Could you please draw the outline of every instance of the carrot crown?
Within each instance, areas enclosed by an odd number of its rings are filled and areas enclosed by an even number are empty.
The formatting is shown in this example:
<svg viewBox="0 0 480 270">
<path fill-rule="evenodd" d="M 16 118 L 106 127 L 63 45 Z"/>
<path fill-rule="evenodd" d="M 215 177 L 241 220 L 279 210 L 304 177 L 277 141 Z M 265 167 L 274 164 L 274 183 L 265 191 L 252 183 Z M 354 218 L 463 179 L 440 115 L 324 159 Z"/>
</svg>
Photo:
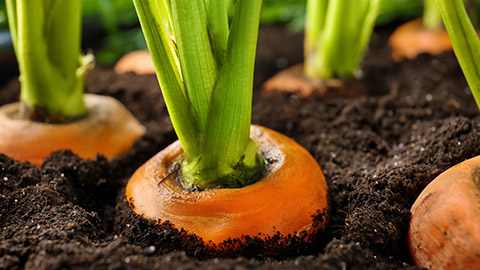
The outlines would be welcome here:
<svg viewBox="0 0 480 270">
<path fill-rule="evenodd" d="M 29 113 L 46 115 L 47 120 L 58 122 L 65 122 L 82 116 L 87 112 L 83 100 L 84 76 L 94 60 L 92 56 L 81 57 L 80 50 L 81 18 L 81 0 L 6 0 L 8 18 L 14 47 L 20 70 L 21 92 L 21 100 Z"/>
<path fill-rule="evenodd" d="M 444 23 L 453 45 L 454 51 L 468 83 L 478 106 L 480 107 L 480 41 L 473 25 L 469 18 L 463 2 L 462 0 L 437 0 L 437 4 Z"/>
<path fill-rule="evenodd" d="M 263 170 L 263 161 L 258 152 L 258 146 L 250 139 L 251 111 L 254 63 L 261 4 L 259 0 L 216 0 L 134 0 L 135 5 L 140 21 L 157 73 L 158 78 L 174 128 L 185 152 L 182 164 L 183 180 L 188 187 L 195 186 L 202 188 L 225 187 L 238 187 L 246 185 L 256 180 Z M 229 10 L 233 10 L 233 15 L 230 23 L 227 15 Z"/>
<path fill-rule="evenodd" d="M 310 77 L 318 79 L 345 78 L 353 77 L 364 55 L 373 30 L 374 24 L 378 14 L 380 0 L 363 0 L 359 1 L 343 0 L 308 0 L 307 5 L 305 37 L 305 74 Z"/>
</svg>

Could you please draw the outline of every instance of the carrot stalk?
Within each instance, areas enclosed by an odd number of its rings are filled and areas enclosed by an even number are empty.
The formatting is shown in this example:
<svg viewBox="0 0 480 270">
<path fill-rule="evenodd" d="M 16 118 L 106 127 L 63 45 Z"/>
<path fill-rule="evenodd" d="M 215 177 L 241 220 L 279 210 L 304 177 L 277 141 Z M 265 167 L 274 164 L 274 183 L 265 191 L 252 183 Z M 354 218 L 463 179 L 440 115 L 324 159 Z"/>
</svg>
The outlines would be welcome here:
<svg viewBox="0 0 480 270">
<path fill-rule="evenodd" d="M 47 120 L 55 122 L 68 122 L 86 114 L 86 109 L 83 99 L 84 76 L 93 63 L 93 56 L 81 56 L 80 51 L 81 17 L 81 0 L 40 0 L 36 1 L 22 0 L 6 0 L 9 22 L 12 38 L 20 69 L 21 93 L 21 100 L 29 114 L 46 114 Z"/>
<path fill-rule="evenodd" d="M 182 0 L 175 1 L 159 0 L 133 0 L 157 71 L 157 76 L 163 92 L 173 125 L 185 152 L 185 158 L 182 163 L 185 185 L 205 188 L 225 185 L 229 187 L 242 186 L 256 179 L 263 170 L 263 162 L 254 143 L 249 137 L 253 80 L 253 74 L 261 1 L 241 0 L 234 3 L 234 13 L 231 24 L 228 24 L 227 13 L 230 1 L 224 0 L 215 1 L 199 0 L 190 1 Z"/>
<path fill-rule="evenodd" d="M 423 26 L 428 29 L 432 30 L 439 29 L 443 27 L 443 24 L 442 19 L 436 4 L 435 0 L 425 0 L 424 4 L 423 19 Z"/>
<path fill-rule="evenodd" d="M 379 0 L 365 0 L 361 1 L 339 0 L 335 1 L 317 0 L 308 0 L 307 7 L 305 37 L 305 74 L 310 77 L 318 79 L 345 78 L 349 78 L 354 76 L 365 53 L 372 33 L 375 21 L 378 15 L 380 2 Z"/>
</svg>

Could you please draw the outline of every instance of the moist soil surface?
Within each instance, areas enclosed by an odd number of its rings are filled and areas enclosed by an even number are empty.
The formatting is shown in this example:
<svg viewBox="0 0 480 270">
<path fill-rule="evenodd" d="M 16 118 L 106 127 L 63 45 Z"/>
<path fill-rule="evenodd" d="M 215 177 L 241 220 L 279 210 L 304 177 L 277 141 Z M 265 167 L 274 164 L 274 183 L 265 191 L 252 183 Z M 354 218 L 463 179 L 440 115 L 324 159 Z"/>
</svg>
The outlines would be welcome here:
<svg viewBox="0 0 480 270">
<path fill-rule="evenodd" d="M 253 122 L 273 129 L 290 136 L 306 148 L 318 162 L 326 177 L 329 188 L 330 220 L 325 232 L 319 232 L 317 240 L 304 243 L 293 237 L 276 236 L 264 241 L 251 237 L 240 243 L 232 241 L 238 250 L 215 253 L 194 236 L 176 229 L 167 223 L 157 224 L 133 215 L 126 205 L 123 194 L 125 183 L 137 167 L 176 139 L 167 114 L 155 76 L 118 75 L 108 68 L 96 68 L 87 78 L 86 87 L 88 92 L 115 96 L 147 127 L 147 132 L 126 155 L 110 160 L 100 156 L 92 160 L 83 160 L 68 151 L 57 152 L 48 157 L 40 169 L 0 154 L 0 269 L 192 269 L 200 267 L 211 269 L 241 269 L 256 268 L 279 269 L 401 269 L 414 268 L 407 249 L 406 240 L 411 205 L 425 186 L 444 170 L 464 160 L 480 154 L 480 123 L 479 113 L 453 53 L 448 52 L 436 57 L 421 55 L 414 61 L 392 62 L 385 40 L 391 29 L 382 29 L 374 41 L 362 68 L 365 78 L 375 77 L 379 84 L 368 87 L 366 94 L 355 98 L 342 97 L 301 99 L 291 94 L 276 93 L 265 95 L 260 91 L 262 82 L 281 69 L 302 62 L 302 36 L 289 34 L 281 26 L 262 27 L 260 32 L 254 95 Z M 0 90 L 0 105 L 17 101 L 20 83 L 14 79 Z"/>
</svg>

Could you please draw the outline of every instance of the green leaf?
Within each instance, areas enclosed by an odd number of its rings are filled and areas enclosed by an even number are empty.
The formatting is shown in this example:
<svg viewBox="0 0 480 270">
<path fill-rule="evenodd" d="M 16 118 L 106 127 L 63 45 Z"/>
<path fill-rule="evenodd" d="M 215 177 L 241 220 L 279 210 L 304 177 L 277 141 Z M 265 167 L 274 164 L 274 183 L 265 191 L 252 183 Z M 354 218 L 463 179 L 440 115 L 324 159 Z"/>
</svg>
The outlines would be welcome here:
<svg viewBox="0 0 480 270">
<path fill-rule="evenodd" d="M 463 2 L 462 0 L 437 0 L 438 7 L 442 16 L 445 25 L 453 45 L 454 51 L 458 60 L 478 106 L 480 107 L 480 41 L 474 28 L 469 18 Z"/>
<path fill-rule="evenodd" d="M 154 63 L 157 75 L 171 120 L 173 125 L 185 151 L 195 156 L 198 152 L 198 135 L 200 131 L 194 114 L 190 106 L 190 102 L 186 94 L 179 65 L 177 51 L 174 41 L 171 37 L 172 33 L 172 29 L 170 17 L 170 6 L 164 1 L 159 2 L 154 0 L 134 0 L 135 7 Z"/>
<path fill-rule="evenodd" d="M 256 153 L 244 153 L 251 143 L 250 136 L 253 76 L 258 29 L 261 1 L 253 0 L 242 0 L 237 3 L 228 42 L 226 58 L 213 94 L 212 102 L 209 114 L 206 136 L 211 139 L 206 142 L 205 151 L 212 151 L 205 160 L 206 167 L 214 166 L 220 159 L 226 165 L 223 169 L 227 174 L 231 168 L 226 167 L 236 164 L 243 155 L 251 166 L 254 162 Z"/>
<path fill-rule="evenodd" d="M 175 36 L 178 48 L 181 70 L 188 96 L 196 116 L 201 132 L 206 124 L 212 91 L 216 82 L 217 72 L 217 66 L 208 34 L 205 5 L 203 0 L 177 0 L 172 2 L 172 8 Z"/>
</svg>

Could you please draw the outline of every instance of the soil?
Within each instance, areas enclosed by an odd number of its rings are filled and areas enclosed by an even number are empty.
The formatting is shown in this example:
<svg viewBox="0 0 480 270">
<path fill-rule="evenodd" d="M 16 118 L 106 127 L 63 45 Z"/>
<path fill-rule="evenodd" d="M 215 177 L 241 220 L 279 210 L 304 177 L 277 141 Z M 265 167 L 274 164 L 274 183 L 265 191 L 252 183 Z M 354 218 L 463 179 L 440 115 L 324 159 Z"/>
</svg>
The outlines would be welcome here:
<svg viewBox="0 0 480 270">
<path fill-rule="evenodd" d="M 405 245 L 411 205 L 423 188 L 441 172 L 466 159 L 480 154 L 480 115 L 452 52 L 436 56 L 421 55 L 416 60 L 394 63 L 385 41 L 391 29 L 381 29 L 362 67 L 366 77 L 375 76 L 384 80 L 385 89 L 368 91 L 365 95 L 353 98 L 344 97 L 301 99 L 293 95 L 281 93 L 261 95 L 260 84 L 281 69 L 302 62 L 302 35 L 287 34 L 281 26 L 262 27 L 259 40 L 253 113 L 253 123 L 272 128 L 293 138 L 311 152 L 322 168 L 329 186 L 330 220 L 325 232 L 315 241 L 303 245 L 291 237 L 273 237 L 265 242 L 252 237 L 242 245 L 237 242 L 238 250 L 214 253 L 193 235 L 177 230 L 167 223 L 159 225 L 132 215 L 124 200 L 123 189 L 128 178 L 139 165 L 176 139 L 167 114 L 155 76 L 126 74 L 118 75 L 108 68 L 96 68 L 88 77 L 86 87 L 88 92 L 110 95 L 120 100 L 147 127 L 147 132 L 126 155 L 109 161 L 100 156 L 92 160 L 83 160 L 68 151 L 60 151 L 47 158 L 41 168 L 0 156 L 0 269 L 192 269 L 201 267 L 211 269 L 246 269 L 253 268 L 276 269 L 409 269 L 414 268 Z M 0 91 L 0 105 L 12 102 L 18 98 L 19 83 L 14 79 Z"/>
</svg>

